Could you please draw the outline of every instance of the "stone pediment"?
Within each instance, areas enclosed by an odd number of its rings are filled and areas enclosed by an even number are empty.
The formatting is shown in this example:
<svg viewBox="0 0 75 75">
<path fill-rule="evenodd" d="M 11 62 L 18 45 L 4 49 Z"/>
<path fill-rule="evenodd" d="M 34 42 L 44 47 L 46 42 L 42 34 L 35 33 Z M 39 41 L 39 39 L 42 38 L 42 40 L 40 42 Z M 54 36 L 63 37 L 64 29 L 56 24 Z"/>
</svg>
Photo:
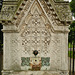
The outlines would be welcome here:
<svg viewBox="0 0 75 75">
<path fill-rule="evenodd" d="M 28 19 L 27 18 L 32 15 L 33 12 L 36 11 L 38 12 L 40 16 L 42 15 L 43 16 L 42 19 L 47 21 L 45 22 L 44 20 L 43 23 L 44 21 L 49 27 L 50 25 L 49 29 L 51 26 L 51 29 L 53 32 L 56 31 L 54 32 L 59 31 L 57 32 L 61 31 L 59 32 L 65 32 L 63 31 L 68 32 L 69 31 L 68 28 L 69 23 L 70 25 L 72 18 L 71 20 L 71 16 L 70 12 L 71 14 L 68 3 L 64 4 L 66 2 L 62 3 L 63 2 L 59 3 L 61 2 L 56 2 L 53 0 L 48 1 L 48 2 L 44 0 L 26 0 L 28 1 L 23 0 L 15 1 L 13 2 L 13 6 L 12 4 L 11 7 L 9 7 L 10 5 L 9 6 L 5 4 L 9 3 L 7 4 L 11 4 L 11 3 L 11 1 L 6 2 L 8 1 L 7 0 L 5 1 L 4 2 L 1 13 L 2 13 L 0 16 L 0 21 L 3 25 L 7 25 L 5 24 L 10 25 L 14 25 L 14 27 L 12 26 L 15 30 L 14 31 L 18 30 L 18 27 L 19 29 L 22 23 L 24 18 L 25 18 L 25 22 L 27 23 Z M 65 6 L 65 7 L 68 6 L 67 10 L 68 10 L 70 15 L 65 16 L 66 12 L 64 7 L 63 6 Z M 62 6 L 62 10 L 61 11 L 58 7 L 60 6 L 61 8 L 60 3 Z M 35 5 L 34 4 L 35 2 L 36 1 L 37 2 L 37 6 Z M 63 9 L 64 11 L 63 10 L 64 17 L 61 12 Z M 8 30 L 9 27 L 7 26 L 6 30 Z M 35 9 L 34 7 L 34 11 L 32 8 L 33 8 L 33 5 L 34 5 Z M 57 6 L 58 3 L 59 6 Z M 66 19 L 67 20 L 64 19 L 65 17 Z M 56 3 L 56 7 L 55 5 Z M 11 30 L 10 28 L 9 30 Z"/>
<path fill-rule="evenodd" d="M 70 23 L 71 20 L 72 22 L 71 12 L 69 7 L 69 3 L 67 2 L 63 2 L 65 1 L 61 2 L 61 1 L 57 2 L 59 1 L 49 0 L 49 2 L 48 2 L 44 0 L 38 0 L 45 11 L 49 18 L 50 19 L 53 19 L 51 20 L 55 19 L 56 22 L 59 21 L 57 22 L 61 21 L 63 23 L 65 21 L 69 23 Z M 34 0 L 26 0 L 28 1 L 24 0 L 14 0 L 16 1 L 8 0 L 4 0 L 3 3 L 2 9 L 0 13 L 0 21 L 2 22 L 6 22 L 7 20 L 7 23 L 10 23 L 11 20 L 11 22 L 15 20 L 13 19 L 19 19 L 21 16 L 20 17 L 18 16 L 22 14 L 23 15 L 21 12 L 25 10 L 26 12 L 28 10 L 33 1 Z M 51 15 L 51 18 L 50 17 Z"/>
<path fill-rule="evenodd" d="M 31 5 L 29 9 L 26 14 L 27 15 L 25 15 L 21 18 L 21 22 L 20 20 L 17 26 L 19 31 L 23 28 L 27 26 L 29 23 L 30 25 L 33 24 L 32 26 L 33 28 L 36 24 L 37 26 L 40 25 L 43 27 L 44 26 L 42 25 L 46 25 L 44 27 L 47 27 L 48 29 L 51 28 L 53 29 L 51 22 L 46 14 L 46 13 L 42 7 L 41 7 L 40 3 L 36 0 L 34 0 Z M 24 12 L 25 14 L 25 11 Z M 33 25 L 34 25 L 34 26 L 33 27 Z M 25 30 L 25 29 L 24 28 L 24 30 Z"/>
</svg>

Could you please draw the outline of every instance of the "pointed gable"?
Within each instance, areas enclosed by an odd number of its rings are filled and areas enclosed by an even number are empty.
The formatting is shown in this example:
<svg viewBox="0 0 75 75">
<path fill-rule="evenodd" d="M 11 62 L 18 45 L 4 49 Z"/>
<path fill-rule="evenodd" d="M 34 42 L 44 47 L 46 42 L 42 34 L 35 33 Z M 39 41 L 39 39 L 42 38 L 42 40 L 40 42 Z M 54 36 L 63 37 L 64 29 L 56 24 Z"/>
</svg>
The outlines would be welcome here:
<svg viewBox="0 0 75 75">
<path fill-rule="evenodd" d="M 70 8 L 69 7 L 69 3 L 67 2 L 61 1 L 63 2 L 59 1 L 59 2 L 53 0 L 49 0 L 49 2 L 48 2 L 44 0 L 38 0 L 38 1 L 42 7 L 45 11 L 49 18 L 50 19 L 53 21 L 54 19 L 55 21 L 53 22 L 61 24 L 58 22 L 62 22 L 61 25 L 62 25 L 65 20 L 67 23 L 71 23 L 69 22 L 72 21 Z M 4 2 L 3 0 L 3 5 L 2 9 L 0 13 L 1 13 L 0 16 L 0 22 L 5 22 L 6 20 L 8 24 L 11 20 L 11 22 L 17 19 L 19 19 L 20 21 L 20 17 L 21 17 L 23 16 L 18 17 L 20 16 L 18 15 L 25 15 L 25 14 L 21 12 L 25 10 L 27 10 L 25 11 L 29 10 L 30 5 L 31 5 L 34 0 L 18 0 L 14 1 L 10 0 L 9 1 L 5 0 Z"/>
<path fill-rule="evenodd" d="M 61 12 L 60 16 L 58 11 L 61 9 L 57 9 L 57 11 L 55 5 L 54 6 L 55 1 L 53 0 L 48 1 L 48 2 L 44 0 L 43 1 L 41 0 L 26 0 L 28 1 L 24 0 L 20 0 L 17 2 L 16 0 L 17 4 L 18 2 L 17 7 L 13 13 L 13 15 L 11 12 L 11 16 L 8 10 L 7 8 L 5 12 L 4 10 L 5 16 L 3 15 L 1 15 L 2 18 L 6 18 L 7 19 L 2 19 L 4 20 L 0 19 L 1 24 L 2 22 L 3 24 L 4 25 L 9 24 L 7 25 L 12 25 L 12 24 L 16 26 L 15 29 L 16 27 L 15 32 L 17 30 L 18 32 L 18 27 L 21 23 L 23 21 L 23 17 L 24 19 L 30 11 L 31 7 L 34 5 L 34 1 L 37 1 L 38 3 L 37 7 L 38 5 L 38 7 L 34 8 L 36 9 L 37 8 L 39 11 L 40 14 L 42 10 L 42 14 L 44 18 L 45 17 L 44 19 L 47 19 L 48 23 L 48 25 L 52 28 L 50 29 L 54 32 L 55 31 L 56 32 L 57 31 L 64 32 L 64 29 L 67 33 L 69 30 L 68 29 L 68 25 L 70 25 L 72 20 L 70 19 L 72 18 L 68 18 L 72 15 L 68 15 L 64 17 L 64 15 L 63 17 Z M 63 12 L 65 16 L 66 13 L 67 12 Z M 67 8 L 67 9 L 69 10 L 69 14 L 70 12 L 69 8 Z M 2 9 L 1 13 L 3 11 L 3 7 Z M 6 15 L 6 11 L 8 11 L 7 13 Z M 67 5 L 68 7 L 68 4 L 64 4 Z M 7 18 L 8 17 L 10 16 L 10 18 Z M 10 0 L 9 2 L 11 3 Z M 60 4 L 59 2 L 58 4 Z M 66 17 L 66 21 L 65 19 Z"/>
<path fill-rule="evenodd" d="M 27 12 L 27 14 L 24 10 L 24 13 L 26 13 L 26 15 L 23 16 L 20 21 L 19 28 L 22 28 L 20 26 L 27 24 L 25 25 L 27 25 L 31 19 L 35 19 L 36 20 L 39 16 L 39 21 L 43 21 L 41 22 L 43 23 L 49 27 L 49 29 L 51 25 L 49 20 L 46 14 L 45 13 L 47 12 L 43 11 L 43 10 L 38 1 L 36 0 L 35 1 L 34 0 L 32 4 Z M 23 23 L 24 23 L 24 24 L 23 25 Z"/>
<path fill-rule="evenodd" d="M 47 49 L 50 43 L 50 35 L 51 37 L 50 32 L 48 28 L 51 26 L 47 24 L 49 23 L 47 18 L 45 17 L 47 16 L 43 16 L 44 14 L 44 13 L 37 0 L 35 0 L 31 6 L 31 7 L 29 11 L 26 16 L 23 17 L 19 26 L 21 38 L 22 38 L 22 41 L 26 41 L 28 43 L 23 42 L 23 46 L 25 47 L 26 46 L 29 50 L 29 47 L 32 51 L 31 54 L 34 50 L 38 50 L 40 53 L 39 55 L 37 56 L 43 55 L 45 55 L 48 56 L 48 49 Z M 34 55 L 32 54 L 30 55 L 28 55 L 32 57 Z M 44 54 L 42 55 L 41 53 L 42 52 Z M 31 44 L 32 43 L 34 44 Z M 41 49 L 42 47 L 42 50 Z"/>
</svg>

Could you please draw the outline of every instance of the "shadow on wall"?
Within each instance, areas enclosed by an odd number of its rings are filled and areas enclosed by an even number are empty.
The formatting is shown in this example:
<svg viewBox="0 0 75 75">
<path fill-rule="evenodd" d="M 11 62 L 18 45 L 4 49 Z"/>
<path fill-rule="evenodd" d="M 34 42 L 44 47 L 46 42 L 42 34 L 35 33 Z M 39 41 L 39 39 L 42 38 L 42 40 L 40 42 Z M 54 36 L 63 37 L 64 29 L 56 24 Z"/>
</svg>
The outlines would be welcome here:
<svg viewBox="0 0 75 75">
<path fill-rule="evenodd" d="M 1 75 L 1 72 L 3 68 L 3 52 L 0 48 L 0 75 Z"/>
</svg>

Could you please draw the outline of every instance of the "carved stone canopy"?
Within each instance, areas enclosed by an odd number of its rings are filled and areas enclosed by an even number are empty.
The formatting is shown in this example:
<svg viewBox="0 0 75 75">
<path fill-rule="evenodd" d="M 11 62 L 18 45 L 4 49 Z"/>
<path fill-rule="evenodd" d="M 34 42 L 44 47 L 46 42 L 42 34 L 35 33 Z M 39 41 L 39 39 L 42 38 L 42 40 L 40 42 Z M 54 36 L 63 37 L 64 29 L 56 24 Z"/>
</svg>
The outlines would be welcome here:
<svg viewBox="0 0 75 75">
<path fill-rule="evenodd" d="M 41 7 L 46 17 L 49 21 L 51 24 L 53 29 L 51 30 L 56 31 L 58 31 L 56 30 L 63 32 L 65 29 L 66 32 L 70 30 L 66 29 L 67 28 L 68 28 L 68 24 L 69 26 L 72 20 L 71 13 L 69 6 L 69 2 L 62 1 L 48 0 L 50 1 L 45 0 L 36 0 L 37 1 L 39 2 L 39 4 Z M 3 0 L 3 4 L 2 9 L 0 13 L 0 22 L 4 25 L 14 25 L 14 31 L 16 31 L 19 29 L 17 28 L 21 22 L 21 18 L 22 19 L 24 15 L 28 14 L 28 11 L 30 11 L 30 8 L 35 0 L 9 0 Z M 9 29 L 4 29 L 3 31 L 9 32 L 9 31 L 5 31 Z M 10 33 L 12 30 L 10 29 Z M 65 25 L 66 27 L 66 28 L 64 27 Z M 63 26 L 63 30 L 62 28 Z"/>
<path fill-rule="evenodd" d="M 51 12 L 54 16 L 55 15 L 57 15 L 57 17 L 55 16 L 57 20 L 58 18 L 60 21 L 64 21 L 68 22 L 72 21 L 70 8 L 69 7 L 69 2 L 62 1 L 60 0 L 61 1 L 55 0 L 48 0 L 50 1 L 44 0 L 39 0 L 41 5 L 43 6 L 45 7 L 43 7 L 46 13 L 48 14 L 51 13 L 49 12 L 50 10 L 54 12 Z M 21 13 L 23 10 L 23 9 L 26 5 L 29 0 L 3 0 L 3 4 L 2 9 L 0 13 L 0 21 L 5 22 L 3 21 L 8 21 L 8 23 L 13 20 L 18 18 L 18 17 Z M 26 9 L 27 11 L 27 8 Z"/>
</svg>

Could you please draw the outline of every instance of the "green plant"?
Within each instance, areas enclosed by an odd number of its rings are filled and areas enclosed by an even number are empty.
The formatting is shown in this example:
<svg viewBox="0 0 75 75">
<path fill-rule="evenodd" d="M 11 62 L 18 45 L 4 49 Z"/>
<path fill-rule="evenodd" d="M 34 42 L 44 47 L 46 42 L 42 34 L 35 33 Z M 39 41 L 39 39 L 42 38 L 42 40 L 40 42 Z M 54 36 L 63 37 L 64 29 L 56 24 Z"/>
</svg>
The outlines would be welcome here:
<svg viewBox="0 0 75 75">
<path fill-rule="evenodd" d="M 68 51 L 68 56 L 72 58 L 73 58 L 73 52 L 74 51 Z M 75 56 L 74 54 L 74 59 L 75 57 Z M 71 57 L 70 55 L 71 52 Z M 74 52 L 75 53 L 75 50 Z"/>
</svg>

